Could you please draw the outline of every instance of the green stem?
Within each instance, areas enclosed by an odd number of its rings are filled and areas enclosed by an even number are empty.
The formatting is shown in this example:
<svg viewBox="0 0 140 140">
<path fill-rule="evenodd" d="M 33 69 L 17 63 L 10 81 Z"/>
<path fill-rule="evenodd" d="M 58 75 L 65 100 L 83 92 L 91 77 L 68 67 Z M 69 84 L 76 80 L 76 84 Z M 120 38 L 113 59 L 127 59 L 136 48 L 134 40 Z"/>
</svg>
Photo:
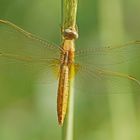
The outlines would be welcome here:
<svg viewBox="0 0 140 140">
<path fill-rule="evenodd" d="M 77 10 L 77 6 L 78 0 L 62 0 L 62 24 L 64 29 L 66 29 L 70 27 L 75 27 L 76 25 L 76 20 Z"/>
<path fill-rule="evenodd" d="M 73 124 L 74 120 L 73 122 L 74 116 L 74 79 L 71 79 L 69 82 L 69 98 L 67 114 L 65 119 L 64 126 L 62 128 L 62 139 L 65 140 L 73 140 Z M 71 28 L 74 29 L 76 28 L 76 20 L 77 10 L 77 6 L 78 0 L 62 0 L 62 24 L 63 30 Z M 74 75 L 74 68 L 73 65 L 70 71 L 70 75 Z"/>
</svg>

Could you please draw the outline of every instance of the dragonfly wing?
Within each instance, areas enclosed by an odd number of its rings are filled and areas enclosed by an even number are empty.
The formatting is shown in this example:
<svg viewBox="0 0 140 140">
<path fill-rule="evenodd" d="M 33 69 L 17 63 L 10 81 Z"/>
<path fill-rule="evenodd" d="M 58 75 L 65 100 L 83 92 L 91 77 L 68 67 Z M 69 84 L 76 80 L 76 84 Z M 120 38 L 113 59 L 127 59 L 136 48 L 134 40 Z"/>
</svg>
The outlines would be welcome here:
<svg viewBox="0 0 140 140">
<path fill-rule="evenodd" d="M 76 51 L 76 62 L 81 63 L 84 65 L 86 64 L 93 65 L 98 67 L 102 67 L 109 68 L 111 65 L 111 67 L 115 65 L 120 64 L 128 63 L 136 61 L 140 58 L 140 52 L 139 54 L 140 48 L 140 41 L 132 41 L 125 44 L 118 46 L 111 46 L 95 48 L 88 48 L 84 50 L 82 50 Z"/>
<path fill-rule="evenodd" d="M 51 67 L 51 69 L 53 68 L 55 72 L 57 68 L 58 70 L 59 64 L 59 60 L 60 48 L 54 44 L 51 44 L 42 39 L 41 39 L 34 35 L 24 30 L 12 23 L 8 21 L 6 21 L 0 20 L 0 57 L 1 55 L 0 61 L 0 65 L 3 66 L 12 63 L 12 67 L 14 62 L 17 65 L 19 63 L 27 67 L 31 67 L 31 71 L 38 71 L 43 70 L 43 69 L 48 71 Z"/>
<path fill-rule="evenodd" d="M 128 87 L 128 84 L 132 84 L 130 85 L 136 88 L 134 89 L 138 89 L 139 92 L 140 90 L 140 81 L 136 78 L 132 76 L 127 73 L 124 73 L 113 70 L 103 69 L 105 68 L 100 68 L 96 66 L 88 65 L 75 64 L 76 78 L 76 89 L 77 89 L 83 92 L 84 91 L 91 94 L 91 93 L 95 95 L 97 93 L 98 95 L 102 94 L 106 94 L 108 93 L 107 90 L 109 87 L 109 82 L 114 83 L 113 87 L 112 87 L 116 92 L 114 93 L 120 93 L 119 90 L 119 86 L 120 88 L 123 84 L 124 87 Z M 124 88 L 123 93 L 126 93 L 127 90 L 125 90 Z"/>
</svg>

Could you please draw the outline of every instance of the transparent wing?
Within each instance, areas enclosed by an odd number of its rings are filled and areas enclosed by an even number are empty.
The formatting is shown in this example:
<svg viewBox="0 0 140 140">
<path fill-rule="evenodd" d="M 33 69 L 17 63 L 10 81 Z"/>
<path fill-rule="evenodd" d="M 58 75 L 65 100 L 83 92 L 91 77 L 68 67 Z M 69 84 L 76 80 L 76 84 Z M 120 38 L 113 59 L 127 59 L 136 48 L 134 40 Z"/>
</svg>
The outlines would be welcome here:
<svg viewBox="0 0 140 140">
<path fill-rule="evenodd" d="M 19 63 L 29 68 L 30 68 L 31 71 L 38 71 L 43 70 L 47 72 L 50 68 L 52 69 L 53 67 L 54 71 L 57 71 L 59 62 L 59 55 L 61 50 L 60 47 L 56 46 L 55 44 L 51 44 L 42 39 L 39 38 L 32 34 L 28 32 L 27 32 L 14 24 L 8 21 L 0 20 L 0 63 L 1 67 L 2 67 L 8 64 L 10 67 L 9 63 L 12 63 L 11 67 L 15 67 L 14 66 L 13 64 L 17 65 Z"/>
<path fill-rule="evenodd" d="M 99 47 L 88 48 L 84 50 L 77 50 L 76 53 L 76 62 L 80 63 L 85 64 L 93 65 L 99 67 L 107 67 L 112 65 L 121 64 L 126 62 L 127 63 L 131 62 L 138 61 L 140 57 L 140 52 L 139 54 L 140 48 L 140 41 L 132 41 L 125 44 L 119 46 L 115 46 Z"/>
<path fill-rule="evenodd" d="M 135 88 L 135 93 L 139 93 L 140 89 L 140 82 L 138 78 L 134 76 L 129 74 L 128 72 L 124 72 L 120 71 L 107 69 L 101 68 L 94 66 L 89 66 L 85 65 L 85 66 L 80 65 L 76 65 L 75 67 L 77 72 L 76 71 L 75 82 L 75 88 L 77 92 L 83 91 L 81 92 L 84 93 L 85 93 L 90 96 L 93 95 L 101 95 L 108 94 L 109 92 L 108 88 L 114 89 L 112 90 L 116 92 L 110 93 L 112 94 L 123 94 L 128 94 L 128 86 L 129 88 L 131 87 Z M 109 83 L 114 83 L 110 85 L 112 86 L 110 87 L 109 88 Z M 123 91 L 119 89 L 121 89 L 121 87 L 123 87 Z"/>
</svg>

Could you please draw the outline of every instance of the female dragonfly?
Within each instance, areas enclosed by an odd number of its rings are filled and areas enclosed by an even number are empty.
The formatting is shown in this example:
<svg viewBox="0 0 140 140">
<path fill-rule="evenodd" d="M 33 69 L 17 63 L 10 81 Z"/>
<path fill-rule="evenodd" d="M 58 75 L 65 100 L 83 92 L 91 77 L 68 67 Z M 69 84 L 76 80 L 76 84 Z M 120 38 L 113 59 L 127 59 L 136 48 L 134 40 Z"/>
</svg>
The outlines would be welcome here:
<svg viewBox="0 0 140 140">
<path fill-rule="evenodd" d="M 140 57 L 137 53 L 139 50 L 140 41 L 132 41 L 128 43 L 119 46 L 111 47 L 110 46 L 98 48 L 90 48 L 83 50 L 75 50 L 74 45 L 74 40 L 79 36 L 71 29 L 67 29 L 63 32 L 64 38 L 63 42 L 61 46 L 56 46 L 55 44 L 51 44 L 24 30 L 12 23 L 4 20 L 0 20 L 0 54 L 1 58 L 8 59 L 8 60 L 25 62 L 27 64 L 31 65 L 35 64 L 36 67 L 49 69 L 56 72 L 58 76 L 58 88 L 57 105 L 58 123 L 63 126 L 64 119 L 66 114 L 69 91 L 69 86 L 70 82 L 75 76 L 79 74 L 86 75 L 85 77 L 90 77 L 91 80 L 98 76 L 100 77 L 104 75 L 109 75 L 116 76 L 129 79 L 135 82 L 140 85 L 140 82 L 135 78 L 129 75 L 114 71 L 107 70 L 102 68 L 101 66 L 109 64 L 109 65 L 119 63 L 123 63 L 124 59 L 131 58 L 130 52 L 135 54 L 135 56 Z M 107 61 L 101 62 L 97 62 L 101 55 L 102 53 L 103 59 L 107 59 Z M 112 58 L 113 55 L 117 56 L 117 60 Z"/>
</svg>

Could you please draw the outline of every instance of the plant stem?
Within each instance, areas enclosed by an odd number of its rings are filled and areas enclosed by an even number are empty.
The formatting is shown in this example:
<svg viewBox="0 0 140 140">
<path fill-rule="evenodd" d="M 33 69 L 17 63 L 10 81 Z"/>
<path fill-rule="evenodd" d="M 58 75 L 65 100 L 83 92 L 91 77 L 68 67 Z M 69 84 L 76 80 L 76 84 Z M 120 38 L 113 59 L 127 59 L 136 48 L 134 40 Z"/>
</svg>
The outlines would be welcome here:
<svg viewBox="0 0 140 140">
<path fill-rule="evenodd" d="M 69 82 L 69 97 L 67 113 L 65 120 L 64 125 L 62 128 L 62 139 L 65 140 L 73 140 L 73 124 L 74 120 L 73 122 L 74 116 L 74 78 L 70 78 L 72 79 Z M 62 27 L 63 31 L 67 29 L 71 29 L 70 28 L 74 30 L 75 32 L 76 30 L 76 20 L 77 10 L 77 6 L 78 0 L 62 0 Z M 74 73 L 74 66 L 71 66 L 70 71 L 70 77 L 73 77 Z M 74 45 L 75 45 L 74 43 L 75 38 L 74 40 L 73 38 L 73 40 L 70 40 L 74 42 L 72 43 Z M 62 37 L 63 39 L 63 35 L 62 33 Z"/>
<path fill-rule="evenodd" d="M 77 6 L 78 0 L 62 0 L 62 24 L 64 29 L 66 29 L 70 27 L 71 27 L 75 28 L 76 24 L 76 20 L 77 10 Z"/>
</svg>

